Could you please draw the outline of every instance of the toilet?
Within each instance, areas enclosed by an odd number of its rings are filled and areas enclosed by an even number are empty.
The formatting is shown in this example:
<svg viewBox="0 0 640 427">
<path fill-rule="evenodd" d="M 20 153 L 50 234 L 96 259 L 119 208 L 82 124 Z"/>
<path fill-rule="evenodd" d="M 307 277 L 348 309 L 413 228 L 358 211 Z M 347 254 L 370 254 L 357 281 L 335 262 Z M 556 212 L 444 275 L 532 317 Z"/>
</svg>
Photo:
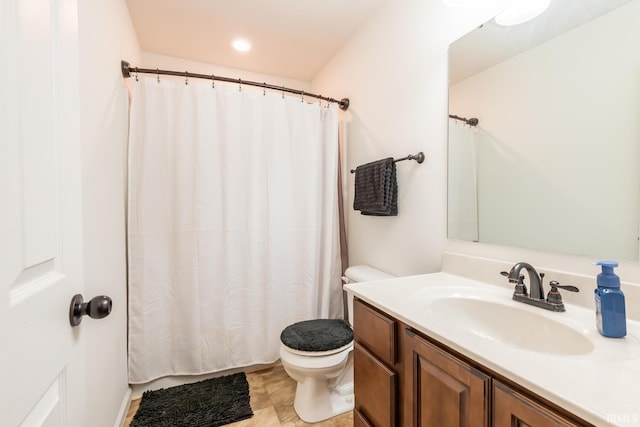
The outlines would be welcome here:
<svg viewBox="0 0 640 427">
<path fill-rule="evenodd" d="M 294 404 L 294 408 L 300 419 L 308 423 L 315 423 L 352 410 L 354 406 L 353 373 L 353 295 L 348 292 L 348 323 L 341 319 L 317 319 L 298 322 L 286 327 L 281 333 L 280 359 L 287 374 L 297 382 Z M 348 267 L 342 280 L 346 283 L 363 282 L 393 278 L 394 276 L 366 265 Z"/>
</svg>

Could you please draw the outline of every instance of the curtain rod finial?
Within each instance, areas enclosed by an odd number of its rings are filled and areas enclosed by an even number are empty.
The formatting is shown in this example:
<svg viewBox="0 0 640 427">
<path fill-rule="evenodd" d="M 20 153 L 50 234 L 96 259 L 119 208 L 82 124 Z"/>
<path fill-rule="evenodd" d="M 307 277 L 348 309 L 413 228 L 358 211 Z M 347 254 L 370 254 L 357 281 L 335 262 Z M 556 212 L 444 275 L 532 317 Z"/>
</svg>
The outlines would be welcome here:
<svg viewBox="0 0 640 427">
<path fill-rule="evenodd" d="M 344 98 L 339 101 L 339 108 L 344 111 L 346 111 L 349 107 L 350 102 L 349 98 Z"/>
<path fill-rule="evenodd" d="M 131 77 L 130 73 L 129 64 L 130 66 L 129 62 L 122 60 L 121 61 L 121 69 L 123 77 L 124 78 L 129 78 Z"/>
</svg>

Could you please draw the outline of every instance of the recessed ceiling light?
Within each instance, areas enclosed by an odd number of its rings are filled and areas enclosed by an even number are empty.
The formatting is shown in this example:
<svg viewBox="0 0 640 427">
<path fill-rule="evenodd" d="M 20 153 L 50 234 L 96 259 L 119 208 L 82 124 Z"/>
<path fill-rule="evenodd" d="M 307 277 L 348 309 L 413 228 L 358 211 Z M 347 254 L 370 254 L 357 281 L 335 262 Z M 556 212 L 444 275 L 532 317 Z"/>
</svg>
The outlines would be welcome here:
<svg viewBox="0 0 640 427">
<path fill-rule="evenodd" d="M 249 42 L 247 40 L 243 39 L 237 39 L 232 42 L 232 44 L 233 48 L 238 51 L 245 52 L 250 50 L 251 46 Z"/>
<path fill-rule="evenodd" d="M 514 5 L 508 8 L 496 16 L 495 20 L 499 25 L 508 26 L 521 24 L 534 18 L 542 13 L 549 7 L 551 0 L 518 0 Z"/>
</svg>

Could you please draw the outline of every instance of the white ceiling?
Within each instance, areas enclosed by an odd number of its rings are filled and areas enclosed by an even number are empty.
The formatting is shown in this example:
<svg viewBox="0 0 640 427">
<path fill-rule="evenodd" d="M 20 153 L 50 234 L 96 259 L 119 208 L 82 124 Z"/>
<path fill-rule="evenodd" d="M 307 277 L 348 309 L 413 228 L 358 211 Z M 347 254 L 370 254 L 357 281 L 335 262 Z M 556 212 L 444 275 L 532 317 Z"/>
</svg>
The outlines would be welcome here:
<svg viewBox="0 0 640 427">
<path fill-rule="evenodd" d="M 305 81 L 310 81 L 350 37 L 385 0 L 126 0 L 129 10 L 142 50 L 165 55 Z M 247 38 L 252 44 L 252 49 L 245 53 L 236 52 L 231 46 L 232 39 L 237 37 Z"/>
</svg>

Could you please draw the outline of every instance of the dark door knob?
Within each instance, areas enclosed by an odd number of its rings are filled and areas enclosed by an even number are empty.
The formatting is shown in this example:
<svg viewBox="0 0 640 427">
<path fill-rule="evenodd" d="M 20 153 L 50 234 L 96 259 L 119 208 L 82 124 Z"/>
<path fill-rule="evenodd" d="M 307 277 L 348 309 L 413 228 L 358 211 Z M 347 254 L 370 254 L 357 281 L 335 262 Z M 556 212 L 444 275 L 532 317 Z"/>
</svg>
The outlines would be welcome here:
<svg viewBox="0 0 640 427">
<path fill-rule="evenodd" d="M 83 316 L 86 315 L 94 319 L 100 319 L 109 315 L 112 309 L 112 299 L 107 296 L 97 296 L 93 298 L 88 302 L 85 303 L 81 294 L 75 294 L 71 301 L 69 312 L 69 318 L 71 326 L 76 326 L 80 324 Z"/>
</svg>

